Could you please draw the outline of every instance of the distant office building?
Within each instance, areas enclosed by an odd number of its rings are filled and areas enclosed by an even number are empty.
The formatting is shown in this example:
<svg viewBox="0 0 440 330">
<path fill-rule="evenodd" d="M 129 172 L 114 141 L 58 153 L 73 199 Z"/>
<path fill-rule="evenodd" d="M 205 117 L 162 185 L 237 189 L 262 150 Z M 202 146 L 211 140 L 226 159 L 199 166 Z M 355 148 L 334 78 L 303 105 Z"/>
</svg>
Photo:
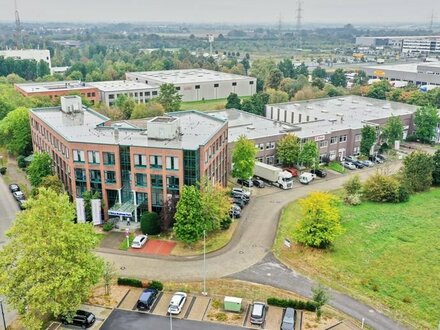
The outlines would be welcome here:
<svg viewBox="0 0 440 330">
<path fill-rule="evenodd" d="M 429 85 L 440 86 L 440 62 L 423 62 L 419 63 L 404 64 L 388 65 L 380 65 L 370 66 L 363 68 L 369 78 L 374 79 L 386 79 L 391 82 L 396 81 L 412 83 L 418 86 Z"/>
<path fill-rule="evenodd" d="M 12 58 L 20 60 L 34 60 L 38 62 L 42 60 L 48 64 L 49 65 L 49 69 L 51 69 L 51 59 L 50 52 L 49 50 L 29 49 L 24 49 L 20 50 L 0 50 L 0 56 L 2 56 L 6 58 Z"/>
<path fill-rule="evenodd" d="M 74 94 L 80 95 L 89 100 L 94 104 L 97 104 L 99 101 L 99 91 L 96 87 L 88 86 L 80 81 L 59 81 L 55 82 L 27 83 L 15 84 L 15 89 L 25 96 L 48 96 L 53 100 L 58 99 L 62 96 L 66 96 Z"/>
<path fill-rule="evenodd" d="M 110 106 L 114 105 L 115 102 L 119 95 L 125 95 L 129 97 L 134 99 L 138 103 L 144 103 L 148 102 L 152 98 L 157 97 L 159 89 L 159 87 L 155 86 L 151 86 L 146 84 L 135 81 L 126 80 L 122 80 L 118 81 L 106 81 L 86 83 L 89 86 L 99 89 L 100 101 Z"/>
<path fill-rule="evenodd" d="M 52 67 L 51 70 L 51 74 L 53 75 L 55 74 L 64 75 L 70 67 L 68 66 L 64 66 L 62 67 Z"/>
<path fill-rule="evenodd" d="M 396 49 L 403 53 L 419 53 L 423 54 L 436 53 L 440 53 L 440 36 L 380 36 L 378 37 L 356 37 L 356 45 L 360 46 L 379 47 L 388 47 Z"/>
<path fill-rule="evenodd" d="M 102 197 L 105 218 L 116 216 L 139 220 L 142 213 L 148 211 L 160 212 L 166 200 L 174 195 L 179 195 L 184 185 L 195 185 L 204 176 L 213 182 L 227 185 L 227 153 L 228 129 L 226 121 L 197 111 L 181 111 L 154 118 L 112 122 L 106 117 L 82 105 L 79 97 L 75 96 L 61 97 L 61 107 L 31 109 L 30 114 L 33 147 L 35 152 L 48 152 L 53 159 L 54 171 L 61 180 L 72 198 L 81 197 L 85 191 L 99 192 Z"/>
<path fill-rule="evenodd" d="M 345 96 L 333 98 L 319 99 L 298 102 L 266 105 L 266 117 L 273 120 L 290 124 L 300 129 L 293 133 L 301 139 L 302 143 L 309 141 L 316 141 L 321 158 L 328 157 L 332 160 L 340 160 L 345 156 L 354 154 L 360 151 L 361 129 L 366 125 L 375 126 L 379 134 L 382 126 L 393 116 L 398 116 L 402 121 L 404 128 L 404 138 L 413 131 L 413 115 L 417 108 L 417 106 L 400 103 L 357 96 Z"/>
<path fill-rule="evenodd" d="M 141 72 L 134 72 L 126 73 L 126 79 L 139 82 L 154 86 L 159 86 L 166 83 L 170 83 L 174 84 L 176 88 L 182 96 L 182 101 L 193 101 L 227 98 L 230 93 L 235 93 L 241 96 L 250 96 L 256 93 L 256 78 L 202 69 L 190 69 L 186 70 L 153 71 Z"/>
</svg>

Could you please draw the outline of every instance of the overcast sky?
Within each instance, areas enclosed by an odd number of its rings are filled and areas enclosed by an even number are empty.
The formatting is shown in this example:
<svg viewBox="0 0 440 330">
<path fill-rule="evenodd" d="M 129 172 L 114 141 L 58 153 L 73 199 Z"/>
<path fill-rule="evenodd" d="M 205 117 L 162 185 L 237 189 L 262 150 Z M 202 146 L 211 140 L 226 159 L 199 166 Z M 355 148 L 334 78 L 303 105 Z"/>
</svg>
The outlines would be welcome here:
<svg viewBox="0 0 440 330">
<path fill-rule="evenodd" d="M 295 23 L 297 0 L 155 0 L 17 0 L 21 19 L 24 22 L 28 21 L 75 22 L 172 22 L 219 23 L 276 23 L 281 13 L 283 22 Z M 440 23 L 440 0 L 303 0 L 303 23 L 384 23 L 409 22 L 429 24 L 433 9 L 436 17 L 435 23 Z M 0 21 L 14 21 L 14 0 L 0 0 Z"/>
</svg>

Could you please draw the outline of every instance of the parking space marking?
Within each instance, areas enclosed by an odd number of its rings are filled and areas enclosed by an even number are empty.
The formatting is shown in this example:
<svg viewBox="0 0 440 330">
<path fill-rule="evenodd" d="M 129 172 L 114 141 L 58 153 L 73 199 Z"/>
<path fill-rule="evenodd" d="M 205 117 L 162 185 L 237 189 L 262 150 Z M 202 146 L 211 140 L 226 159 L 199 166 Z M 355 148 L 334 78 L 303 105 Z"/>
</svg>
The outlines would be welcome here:
<svg viewBox="0 0 440 330">
<path fill-rule="evenodd" d="M 137 302 L 143 290 L 142 288 L 131 288 L 130 290 L 119 305 L 118 308 L 122 309 L 135 310 Z"/>
<path fill-rule="evenodd" d="M 186 318 L 192 320 L 196 320 L 200 321 L 204 319 L 203 318 L 210 303 L 211 299 L 211 298 L 204 296 L 198 296 L 193 298 L 195 298 L 195 299 L 191 307 L 191 309 Z"/>
<path fill-rule="evenodd" d="M 167 312 L 168 310 L 169 304 L 174 293 L 164 292 L 158 301 L 152 313 L 157 315 L 166 316 L 167 316 Z"/>
<path fill-rule="evenodd" d="M 186 315 L 189 310 L 190 312 L 190 308 L 192 305 L 192 303 L 195 297 L 196 296 L 192 296 L 188 295 L 187 298 L 187 299 L 180 314 L 175 317 L 177 317 L 182 319 L 185 318 Z"/>
<path fill-rule="evenodd" d="M 164 292 L 160 291 L 152 305 L 149 311 L 150 313 L 154 313 L 154 311 L 163 294 L 163 293 Z"/>
<path fill-rule="evenodd" d="M 276 329 L 280 328 L 284 311 L 284 309 L 279 307 L 271 306 L 270 306 L 267 311 L 265 326 L 265 329 Z"/>
</svg>

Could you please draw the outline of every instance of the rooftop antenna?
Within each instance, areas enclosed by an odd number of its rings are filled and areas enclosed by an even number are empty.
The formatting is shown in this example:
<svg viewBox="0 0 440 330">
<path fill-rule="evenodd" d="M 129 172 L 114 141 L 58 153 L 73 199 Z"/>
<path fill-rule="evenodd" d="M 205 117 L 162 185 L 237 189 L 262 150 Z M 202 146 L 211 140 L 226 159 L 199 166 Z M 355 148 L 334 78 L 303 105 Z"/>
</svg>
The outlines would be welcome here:
<svg viewBox="0 0 440 330">
<path fill-rule="evenodd" d="M 296 19 L 296 28 L 297 36 L 298 48 L 301 49 L 302 45 L 301 35 L 302 21 L 302 13 L 303 9 L 302 8 L 302 4 L 301 0 L 299 0 L 298 3 Z"/>
<path fill-rule="evenodd" d="M 21 35 L 22 29 L 20 20 L 19 13 L 17 5 L 17 0 L 14 0 L 15 16 L 15 43 L 16 49 L 20 49 L 22 45 L 21 38 L 22 38 Z"/>
<path fill-rule="evenodd" d="M 207 37 L 208 37 L 208 41 L 210 45 L 210 55 L 212 58 L 213 52 L 213 48 L 214 36 L 212 34 L 208 34 Z"/>
</svg>

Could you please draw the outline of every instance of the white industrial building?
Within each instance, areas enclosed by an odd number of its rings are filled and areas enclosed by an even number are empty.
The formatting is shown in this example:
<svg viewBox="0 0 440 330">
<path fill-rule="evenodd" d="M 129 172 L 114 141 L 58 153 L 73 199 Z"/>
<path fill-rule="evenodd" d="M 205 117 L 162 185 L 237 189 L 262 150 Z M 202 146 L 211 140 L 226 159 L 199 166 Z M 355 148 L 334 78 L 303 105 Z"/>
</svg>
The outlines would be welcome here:
<svg viewBox="0 0 440 330">
<path fill-rule="evenodd" d="M 94 87 L 99 90 L 100 97 L 100 101 L 110 106 L 114 104 L 119 95 L 125 95 L 133 99 L 138 103 L 146 103 L 151 99 L 158 96 L 159 88 L 158 86 L 153 86 L 135 81 L 125 80 L 121 80 L 117 81 L 111 81 L 91 82 L 86 84 L 89 86 Z"/>
<path fill-rule="evenodd" d="M 143 72 L 134 72 L 126 73 L 127 80 L 135 81 L 154 86 L 159 86 L 166 83 L 170 83 L 174 84 L 176 88 L 182 96 L 182 101 L 194 101 L 227 98 L 231 93 L 235 93 L 239 96 L 253 96 L 256 92 L 256 78 L 245 76 L 208 70 L 202 69 L 190 69 L 186 70 L 151 71 Z"/>
<path fill-rule="evenodd" d="M 379 36 L 377 37 L 356 37 L 356 45 L 360 46 L 379 47 L 387 47 L 395 49 L 400 51 L 400 52 L 409 54 L 414 53 L 428 54 L 431 53 L 440 53 L 440 36 Z"/>
<path fill-rule="evenodd" d="M 20 50 L 0 50 L 0 56 L 2 56 L 6 58 L 12 58 L 20 60 L 34 60 L 38 62 L 42 60 L 48 63 L 50 69 L 52 68 L 51 65 L 51 59 L 50 52 L 49 50 L 29 49 L 24 49 Z"/>
</svg>

